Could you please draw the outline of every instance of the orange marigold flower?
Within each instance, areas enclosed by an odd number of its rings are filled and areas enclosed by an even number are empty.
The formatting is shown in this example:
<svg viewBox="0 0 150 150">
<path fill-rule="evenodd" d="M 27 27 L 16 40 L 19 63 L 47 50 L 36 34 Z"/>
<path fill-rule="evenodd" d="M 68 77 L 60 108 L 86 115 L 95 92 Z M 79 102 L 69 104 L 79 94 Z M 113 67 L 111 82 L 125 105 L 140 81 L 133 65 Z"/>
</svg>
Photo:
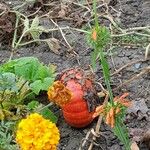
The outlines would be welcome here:
<svg viewBox="0 0 150 150">
<path fill-rule="evenodd" d="M 62 107 L 66 104 L 71 100 L 72 95 L 71 91 L 64 86 L 64 84 L 59 81 L 56 81 L 48 90 L 47 95 L 48 93 L 48 99 L 53 102 L 60 106 L 61 107 Z"/>
<path fill-rule="evenodd" d="M 95 42 L 97 39 L 97 32 L 95 28 L 92 33 L 92 38 Z"/>
<path fill-rule="evenodd" d="M 118 114 L 121 110 L 118 106 L 115 111 L 115 114 Z"/>
</svg>

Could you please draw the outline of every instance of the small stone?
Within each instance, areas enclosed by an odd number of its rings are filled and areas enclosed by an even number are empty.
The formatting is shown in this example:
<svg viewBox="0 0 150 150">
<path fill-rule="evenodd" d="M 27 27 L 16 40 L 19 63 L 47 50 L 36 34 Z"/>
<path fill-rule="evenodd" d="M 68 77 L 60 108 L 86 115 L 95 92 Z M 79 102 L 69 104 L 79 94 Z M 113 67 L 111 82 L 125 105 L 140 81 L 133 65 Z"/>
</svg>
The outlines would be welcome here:
<svg viewBox="0 0 150 150">
<path fill-rule="evenodd" d="M 141 65 L 141 63 L 138 63 L 134 65 L 136 69 L 139 69 Z"/>
</svg>

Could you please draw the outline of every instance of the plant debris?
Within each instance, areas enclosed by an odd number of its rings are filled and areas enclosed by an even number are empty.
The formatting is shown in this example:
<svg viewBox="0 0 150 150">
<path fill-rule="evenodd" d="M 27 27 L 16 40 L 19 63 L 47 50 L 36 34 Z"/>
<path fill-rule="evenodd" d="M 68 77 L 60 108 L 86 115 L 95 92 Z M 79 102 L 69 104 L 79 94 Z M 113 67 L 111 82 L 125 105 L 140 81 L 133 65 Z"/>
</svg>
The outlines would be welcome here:
<svg viewBox="0 0 150 150">
<path fill-rule="evenodd" d="M 140 120 L 144 119 L 144 117 L 147 121 L 148 119 L 148 112 L 149 110 L 145 102 L 145 99 L 141 99 L 143 98 L 139 99 L 138 101 L 133 101 L 133 106 L 128 109 L 128 114 L 130 115 L 134 115 Z"/>
<path fill-rule="evenodd" d="M 4 38 L 7 34 L 12 32 L 14 28 L 13 25 L 13 20 L 12 13 L 10 13 L 10 8 L 6 5 L 2 3 L 0 3 L 0 36 L 0 40 L 3 40 L 1 38 Z"/>
<path fill-rule="evenodd" d="M 148 129 L 148 130 L 144 135 L 142 139 L 143 143 L 144 141 L 146 145 L 147 144 L 149 150 L 150 148 L 150 129 Z"/>
</svg>

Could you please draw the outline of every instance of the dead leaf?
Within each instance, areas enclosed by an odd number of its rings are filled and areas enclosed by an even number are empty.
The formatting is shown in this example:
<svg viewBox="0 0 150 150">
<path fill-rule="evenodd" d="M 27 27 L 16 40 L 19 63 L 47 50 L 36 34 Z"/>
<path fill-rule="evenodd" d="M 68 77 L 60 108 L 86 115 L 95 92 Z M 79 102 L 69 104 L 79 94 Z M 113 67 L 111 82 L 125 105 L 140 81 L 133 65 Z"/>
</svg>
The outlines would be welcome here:
<svg viewBox="0 0 150 150">
<path fill-rule="evenodd" d="M 50 38 L 45 40 L 48 45 L 51 51 L 52 50 L 55 54 L 59 54 L 59 49 L 61 48 L 60 45 L 59 41 L 57 39 L 53 38 Z"/>
<path fill-rule="evenodd" d="M 62 9 L 58 12 L 58 17 L 63 18 L 67 16 L 68 12 L 68 6 L 62 3 L 61 4 L 60 8 Z"/>
<path fill-rule="evenodd" d="M 141 99 L 137 101 L 133 101 L 132 107 L 128 108 L 127 114 L 128 113 L 129 114 L 133 114 L 138 117 L 139 121 L 140 120 L 144 118 L 148 119 L 148 114 L 147 114 L 149 110 L 145 102 L 145 99 Z"/>
<path fill-rule="evenodd" d="M 131 150 L 140 150 L 136 142 L 133 142 L 131 145 Z"/>
<path fill-rule="evenodd" d="M 147 144 L 149 150 L 150 148 L 150 128 L 144 135 L 142 139 L 143 143 L 144 141 L 146 145 Z"/>
</svg>

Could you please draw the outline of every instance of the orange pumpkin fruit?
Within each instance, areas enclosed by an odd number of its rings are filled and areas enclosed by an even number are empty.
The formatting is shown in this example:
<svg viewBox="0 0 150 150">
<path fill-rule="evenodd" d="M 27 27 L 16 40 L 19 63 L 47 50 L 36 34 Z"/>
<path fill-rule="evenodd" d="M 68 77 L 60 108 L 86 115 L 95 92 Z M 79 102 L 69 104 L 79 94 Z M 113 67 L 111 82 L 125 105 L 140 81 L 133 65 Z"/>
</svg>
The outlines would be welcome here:
<svg viewBox="0 0 150 150">
<path fill-rule="evenodd" d="M 86 77 L 86 75 L 84 71 L 80 69 L 71 69 L 62 73 L 60 77 L 60 81 L 66 86 L 66 88 L 70 90 L 72 94 L 71 100 L 66 104 L 62 107 L 62 109 L 63 115 L 67 123 L 72 126 L 75 127 L 79 128 L 84 127 L 91 123 L 93 121 L 93 117 L 92 116 L 95 110 L 97 98 L 98 98 L 95 91 L 92 80 L 90 78 Z"/>
</svg>

